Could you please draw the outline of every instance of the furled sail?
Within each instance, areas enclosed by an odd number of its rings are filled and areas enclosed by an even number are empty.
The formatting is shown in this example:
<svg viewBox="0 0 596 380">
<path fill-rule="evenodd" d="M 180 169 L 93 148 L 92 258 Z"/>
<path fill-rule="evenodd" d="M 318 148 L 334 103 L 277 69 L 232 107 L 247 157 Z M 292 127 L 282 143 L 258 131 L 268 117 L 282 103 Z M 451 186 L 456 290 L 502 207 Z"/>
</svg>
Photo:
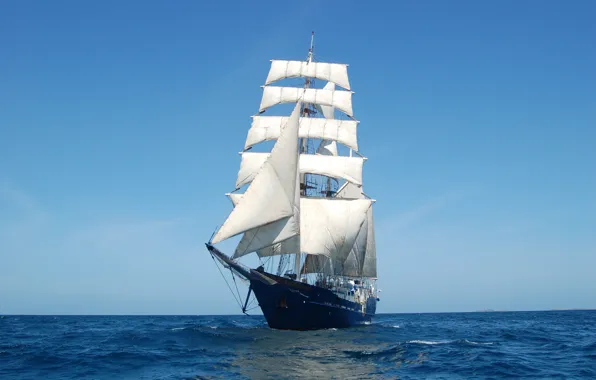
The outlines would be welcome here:
<svg viewBox="0 0 596 380">
<path fill-rule="evenodd" d="M 299 170 L 301 174 L 307 173 L 324 175 L 329 177 L 338 178 L 342 178 L 350 182 L 357 184 L 362 184 L 362 170 L 364 158 L 360 157 L 330 156 L 305 154 L 301 154 L 299 161 Z M 252 152 L 243 152 L 240 167 L 237 178 L 236 185 L 236 190 L 250 182 L 254 181 L 255 176 L 267 158 L 270 153 Z"/>
<path fill-rule="evenodd" d="M 311 138 L 336 141 L 358 152 L 357 131 L 358 121 L 316 118 L 301 118 L 300 122 L 299 133 L 299 138 Z M 279 136 L 281 128 L 287 121 L 288 117 L 276 116 L 253 116 L 253 120 L 246 139 L 245 150 L 261 142 L 272 140 L 276 140 Z"/>
<path fill-rule="evenodd" d="M 296 201 L 298 190 L 297 184 L 299 153 L 298 155 L 298 146 L 299 114 L 302 103 L 298 102 L 270 153 L 255 173 L 253 180 L 222 226 L 218 230 L 210 242 L 215 244 L 229 238 L 252 229 L 285 219 L 288 226 L 277 230 L 281 232 L 288 228 L 291 235 L 299 234 L 299 223 L 298 219 L 300 203 Z M 274 234 L 269 234 L 268 239 L 276 240 Z"/>
<path fill-rule="evenodd" d="M 272 60 L 270 70 L 265 84 L 270 84 L 276 81 L 288 78 L 306 77 L 329 81 L 334 83 L 350 91 L 350 86 L 347 71 L 347 64 L 300 61 Z"/>
<path fill-rule="evenodd" d="M 351 117 L 353 116 L 352 103 L 352 91 L 335 91 L 320 89 L 288 87 L 265 86 L 259 110 L 260 113 L 275 105 L 285 103 L 292 103 L 297 102 L 300 98 L 305 103 L 316 104 L 334 107 Z"/>
</svg>

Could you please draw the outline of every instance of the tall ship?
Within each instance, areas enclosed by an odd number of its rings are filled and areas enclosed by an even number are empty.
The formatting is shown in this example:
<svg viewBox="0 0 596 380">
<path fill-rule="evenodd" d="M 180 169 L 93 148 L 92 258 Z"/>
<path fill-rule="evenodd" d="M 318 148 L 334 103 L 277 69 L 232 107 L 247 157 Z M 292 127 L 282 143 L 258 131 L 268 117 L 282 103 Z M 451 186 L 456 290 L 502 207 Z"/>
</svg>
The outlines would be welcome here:
<svg viewBox="0 0 596 380">
<path fill-rule="evenodd" d="M 270 328 L 277 329 L 304 330 L 347 327 L 369 323 L 374 316 L 379 299 L 376 287 L 377 269 L 372 199 L 364 193 L 362 176 L 365 157 L 359 152 L 357 129 L 359 122 L 354 118 L 351 89 L 346 64 L 315 61 L 313 32 L 309 51 L 305 61 L 272 60 L 264 86 L 258 114 L 254 116 L 241 154 L 241 160 L 234 191 L 226 194 L 234 207 L 225 221 L 214 233 L 206 246 L 222 273 L 229 271 L 233 279 L 227 283 L 243 312 L 259 306 Z M 215 245 L 234 237 L 241 237 L 232 255 L 223 252 Z M 237 289 L 238 282 L 247 283 L 248 291 L 244 298 Z M 287 108 L 287 113 L 276 116 L 273 110 Z M 244 260 L 253 260 L 256 265 L 249 266 Z"/>
</svg>

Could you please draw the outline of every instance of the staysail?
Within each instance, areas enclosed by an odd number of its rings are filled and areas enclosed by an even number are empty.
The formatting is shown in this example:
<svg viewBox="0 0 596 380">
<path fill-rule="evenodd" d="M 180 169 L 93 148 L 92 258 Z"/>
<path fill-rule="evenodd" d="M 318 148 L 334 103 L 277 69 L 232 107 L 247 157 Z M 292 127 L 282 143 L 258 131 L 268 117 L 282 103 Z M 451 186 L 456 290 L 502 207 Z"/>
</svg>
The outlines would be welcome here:
<svg viewBox="0 0 596 380">
<path fill-rule="evenodd" d="M 259 236 L 265 235 L 267 243 L 271 244 L 288 238 L 299 233 L 299 226 L 298 222 L 300 202 L 296 202 L 298 190 L 296 178 L 298 174 L 298 143 L 299 115 L 301 104 L 298 102 L 270 153 L 254 176 L 253 180 L 224 223 L 213 237 L 211 243 L 215 244 L 229 238 L 250 230 L 263 227 L 275 222 L 283 224 L 283 228 L 274 228 L 275 232 L 269 231 Z M 283 237 L 275 234 L 284 232 Z M 262 229 L 270 229 L 266 227 Z"/>
</svg>

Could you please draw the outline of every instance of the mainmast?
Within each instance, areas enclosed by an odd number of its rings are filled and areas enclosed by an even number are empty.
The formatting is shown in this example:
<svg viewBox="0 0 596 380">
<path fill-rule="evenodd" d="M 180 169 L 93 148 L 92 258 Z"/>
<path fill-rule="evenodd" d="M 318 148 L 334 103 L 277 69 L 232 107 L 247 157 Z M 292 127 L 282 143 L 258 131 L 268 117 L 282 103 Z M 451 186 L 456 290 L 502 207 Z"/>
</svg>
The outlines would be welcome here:
<svg viewBox="0 0 596 380">
<path fill-rule="evenodd" d="M 316 112 L 313 105 L 308 103 L 304 103 L 301 112 L 301 117 L 311 117 Z M 308 190 L 308 179 L 307 174 L 301 174 L 301 195 L 305 196 L 308 195 L 307 188 Z M 311 35 L 311 41 L 309 50 L 307 58 L 307 63 L 309 64 L 313 61 L 314 47 L 314 30 Z M 308 138 L 300 138 L 300 147 L 301 145 L 300 153 L 307 153 L 308 145 Z M 313 83 L 313 78 L 305 77 L 304 88 L 306 89 L 311 87 Z"/>
<path fill-rule="evenodd" d="M 300 174 L 300 190 L 301 196 L 308 196 L 308 174 Z M 302 117 L 309 117 L 316 112 L 312 104 L 304 103 L 301 112 Z M 301 256 L 301 252 L 296 252 L 295 269 L 294 273 L 296 274 L 298 280 L 300 280 Z M 313 60 L 314 48 L 314 30 L 311 35 L 311 41 L 306 63 L 310 64 Z M 300 138 L 300 154 L 307 153 L 308 145 L 308 138 Z M 313 78 L 305 77 L 304 89 L 311 88 Z"/>
</svg>

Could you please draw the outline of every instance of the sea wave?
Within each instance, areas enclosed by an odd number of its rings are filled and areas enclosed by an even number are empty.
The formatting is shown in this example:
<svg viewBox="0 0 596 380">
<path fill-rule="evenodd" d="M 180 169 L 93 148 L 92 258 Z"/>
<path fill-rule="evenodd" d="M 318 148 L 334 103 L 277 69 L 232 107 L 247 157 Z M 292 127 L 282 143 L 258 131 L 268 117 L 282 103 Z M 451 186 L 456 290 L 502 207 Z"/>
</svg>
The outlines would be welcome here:
<svg viewBox="0 0 596 380">
<path fill-rule="evenodd" d="M 115 378 L 174 379 L 188 378 L 287 378 L 289 374 L 297 378 L 326 378 L 331 372 L 338 378 L 501 378 L 505 377 L 568 378 L 595 378 L 596 344 L 596 312 L 571 312 L 431 314 L 378 315 L 370 325 L 348 329 L 332 329 L 313 331 L 283 331 L 269 329 L 261 316 L 246 316 L 100 317 L 49 317 L 7 316 L 0 320 L 0 378 L 14 379 Z"/>
</svg>

